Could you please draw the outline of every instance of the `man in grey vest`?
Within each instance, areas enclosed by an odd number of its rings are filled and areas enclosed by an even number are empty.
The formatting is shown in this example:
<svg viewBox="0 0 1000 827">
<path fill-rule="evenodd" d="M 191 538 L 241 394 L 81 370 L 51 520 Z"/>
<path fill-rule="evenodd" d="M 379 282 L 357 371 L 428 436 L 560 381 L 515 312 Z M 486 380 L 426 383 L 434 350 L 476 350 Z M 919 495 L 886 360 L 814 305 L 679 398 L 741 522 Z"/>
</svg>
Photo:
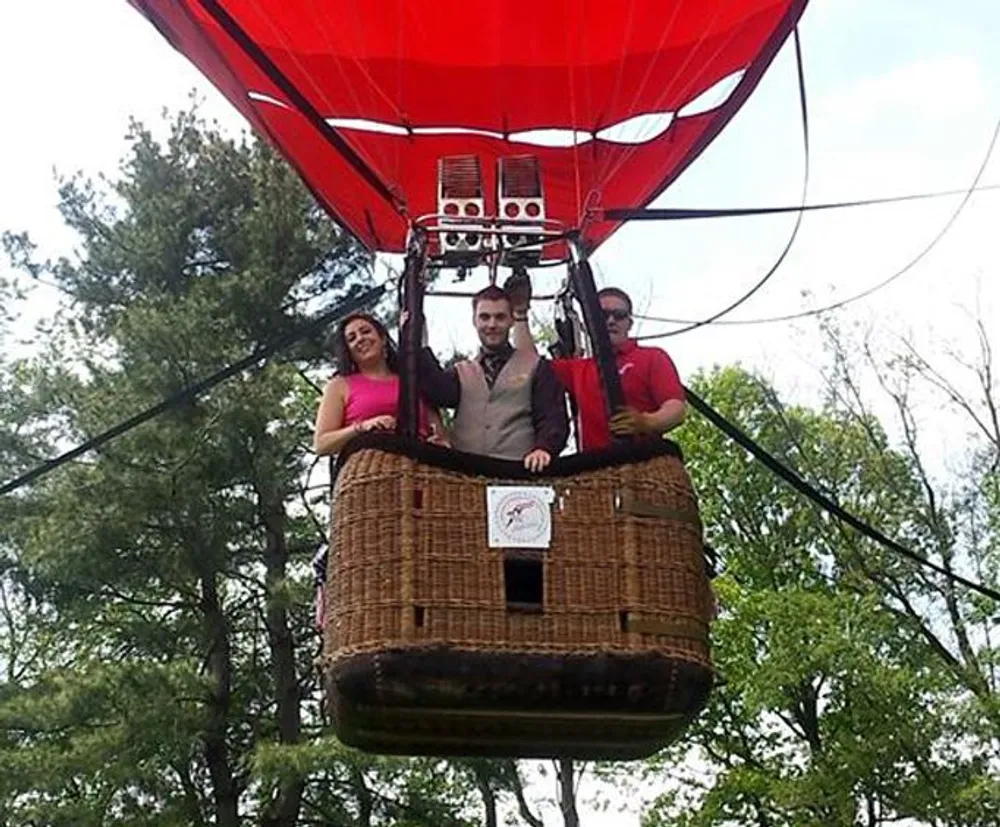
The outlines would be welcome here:
<svg viewBox="0 0 1000 827">
<path fill-rule="evenodd" d="M 549 362 L 526 350 L 514 350 L 508 338 L 515 321 L 510 300 L 501 288 L 491 285 L 473 297 L 473 316 L 481 347 L 475 358 L 462 361 L 448 369 L 443 369 L 429 348 L 423 348 L 420 357 L 419 380 L 423 397 L 436 406 L 457 409 L 451 432 L 451 444 L 455 449 L 504 459 L 523 461 L 525 467 L 534 472 L 543 471 L 565 446 L 569 432 L 564 390 Z"/>
</svg>

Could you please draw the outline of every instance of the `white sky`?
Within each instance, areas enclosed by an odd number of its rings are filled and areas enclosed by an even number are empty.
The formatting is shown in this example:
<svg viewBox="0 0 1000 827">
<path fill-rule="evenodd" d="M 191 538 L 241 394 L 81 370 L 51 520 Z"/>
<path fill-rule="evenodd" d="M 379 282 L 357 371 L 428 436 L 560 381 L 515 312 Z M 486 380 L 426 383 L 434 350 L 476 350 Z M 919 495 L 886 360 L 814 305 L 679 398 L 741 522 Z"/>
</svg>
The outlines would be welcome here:
<svg viewBox="0 0 1000 827">
<path fill-rule="evenodd" d="M 1000 7 L 994 0 L 866 0 L 813 0 L 801 26 L 810 112 L 811 164 L 808 201 L 814 202 L 967 187 L 981 163 L 1000 114 Z M 53 170 L 115 173 L 129 116 L 154 123 L 164 107 L 183 108 L 193 87 L 206 99 L 205 111 L 237 129 L 241 124 L 224 101 L 124 0 L 36 0 L 0 4 L 0 75 L 3 79 L 3 120 L 0 129 L 0 231 L 28 229 L 47 255 L 69 253 L 74 240 L 60 222 Z M 648 313 L 691 319 L 708 315 L 740 294 L 770 266 L 787 240 L 794 216 L 631 225 L 618 233 L 596 256 L 599 283 L 623 286 Z M 770 316 L 813 306 L 801 294 L 808 289 L 823 303 L 868 288 L 908 262 L 940 230 L 959 198 L 806 216 L 794 250 L 771 283 L 732 317 Z M 803 180 L 793 52 L 789 43 L 737 117 L 661 200 L 657 206 L 753 206 L 798 203 Z M 970 324 L 962 309 L 980 307 L 997 340 L 1000 192 L 975 195 L 955 228 L 929 257 L 889 288 L 854 306 L 851 316 L 884 331 L 911 332 L 923 346 L 946 339 L 967 350 Z M 768 371 L 786 392 L 807 394 L 815 385 L 818 353 L 812 322 L 743 327 L 709 327 L 666 342 L 683 375 L 713 364 L 738 361 Z M 434 346 L 471 345 L 469 318 L 441 300 L 428 301 Z M 53 295 L 40 290 L 25 315 L 25 322 L 51 311 Z M 1000 147 L 981 181 L 1000 184 Z M 638 823 L 610 815 L 584 819 L 586 825 Z M 639 332 L 655 332 L 665 326 L 645 323 Z"/>
</svg>

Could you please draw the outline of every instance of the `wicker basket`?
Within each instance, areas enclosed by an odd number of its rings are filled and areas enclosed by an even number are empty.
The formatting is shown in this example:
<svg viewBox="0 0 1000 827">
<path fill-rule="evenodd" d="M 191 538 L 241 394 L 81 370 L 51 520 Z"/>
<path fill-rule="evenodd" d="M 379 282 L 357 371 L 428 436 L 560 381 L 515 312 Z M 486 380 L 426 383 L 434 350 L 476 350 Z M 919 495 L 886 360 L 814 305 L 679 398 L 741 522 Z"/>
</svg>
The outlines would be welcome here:
<svg viewBox="0 0 1000 827">
<path fill-rule="evenodd" d="M 335 487 L 322 664 L 329 708 L 338 736 L 349 745 L 382 753 L 621 759 L 648 756 L 674 739 L 705 704 L 713 678 L 708 636 L 711 602 L 697 502 L 676 445 L 666 441 L 593 455 L 585 454 L 559 459 L 546 477 L 529 476 L 519 465 L 405 442 L 395 436 L 365 436 L 340 457 Z M 502 484 L 552 486 L 551 544 L 542 550 L 489 547 L 486 488 Z"/>
</svg>

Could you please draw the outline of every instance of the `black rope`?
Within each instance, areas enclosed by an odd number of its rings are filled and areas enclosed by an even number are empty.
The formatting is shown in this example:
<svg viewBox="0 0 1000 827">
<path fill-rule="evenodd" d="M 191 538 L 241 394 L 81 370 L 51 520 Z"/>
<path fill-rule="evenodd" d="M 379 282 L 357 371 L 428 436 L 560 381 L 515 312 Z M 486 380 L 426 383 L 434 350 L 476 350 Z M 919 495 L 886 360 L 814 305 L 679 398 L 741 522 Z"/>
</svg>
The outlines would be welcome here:
<svg viewBox="0 0 1000 827">
<path fill-rule="evenodd" d="M 962 213 L 974 193 L 982 190 L 999 188 L 1000 185 L 978 186 L 979 181 L 988 166 L 1000 134 L 1000 120 L 998 120 L 985 156 L 970 187 L 964 191 L 964 197 L 941 229 L 921 252 L 900 269 L 878 283 L 858 293 L 822 307 L 804 311 L 765 318 L 738 320 L 720 320 L 716 317 L 709 323 L 720 325 L 750 325 L 790 321 L 818 315 L 835 310 L 871 295 L 897 280 L 910 270 L 931 252 L 950 230 Z M 664 333 L 639 335 L 636 340 L 644 341 L 667 338 L 701 326 L 704 322 Z M 647 316 L 636 316 L 641 319 L 667 323 L 689 324 L 688 320 L 684 320 Z"/>
<path fill-rule="evenodd" d="M 734 310 L 752 297 L 773 277 L 791 251 L 800 229 L 804 213 L 799 211 L 791 234 L 783 250 L 772 266 L 759 281 L 740 297 L 721 310 L 709 317 L 663 335 L 670 336 L 692 331 L 706 325 L 711 324 Z M 795 53 L 804 156 L 804 171 L 802 195 L 802 204 L 805 204 L 809 178 L 810 163 L 808 111 L 800 36 L 797 27 L 793 30 L 793 38 Z"/>
<path fill-rule="evenodd" d="M 405 436 L 415 438 L 419 431 L 420 396 L 419 391 L 419 364 L 424 325 L 423 307 L 424 273 L 426 262 L 426 234 L 417 228 L 410 238 L 400 285 L 403 295 L 403 301 L 400 306 L 404 307 L 408 318 L 401 332 L 401 345 L 397 429 Z"/>
<path fill-rule="evenodd" d="M 751 454 L 771 471 L 821 508 L 884 547 L 920 565 L 928 568 L 989 598 L 1000 602 L 1000 592 L 989 587 L 963 577 L 905 547 L 844 509 L 805 480 L 792 469 L 784 465 L 750 437 L 728 421 L 691 390 L 685 387 L 687 398 L 691 405 L 714 425 Z"/>
<path fill-rule="evenodd" d="M 588 259 L 581 255 L 571 266 L 570 270 L 574 292 L 583 312 L 585 324 L 593 346 L 593 356 L 597 369 L 606 414 L 609 420 L 624 406 L 624 396 L 615 356 L 611 346 L 607 325 L 600 306 L 591 266 Z M 626 441 L 625 437 L 614 435 L 613 439 L 616 443 Z"/>
<path fill-rule="evenodd" d="M 176 406 L 192 400 L 201 394 L 247 368 L 308 336 L 312 333 L 353 312 L 363 309 L 381 297 L 388 286 L 384 284 L 367 291 L 357 298 L 348 300 L 297 329 L 255 349 L 250 355 L 230 365 L 166 398 L 156 405 L 116 425 L 95 437 L 7 482 L 0 485 L 0 496 L 11 493 L 63 465 L 105 444 Z"/>
<path fill-rule="evenodd" d="M 737 208 L 662 208 L 637 209 L 619 208 L 603 210 L 603 220 L 626 221 L 678 220 L 757 216 L 849 208 L 898 203 L 968 194 L 968 189 L 951 190 L 864 199 L 793 206 Z M 973 188 L 976 192 L 1000 190 L 1000 184 L 991 184 Z"/>
<path fill-rule="evenodd" d="M 227 33 L 242 50 L 275 85 L 283 91 L 290 101 L 323 137 L 390 206 L 403 214 L 402 203 L 381 178 L 335 129 L 329 124 L 304 95 L 278 67 L 217 0 L 199 0 L 200 4 Z"/>
</svg>

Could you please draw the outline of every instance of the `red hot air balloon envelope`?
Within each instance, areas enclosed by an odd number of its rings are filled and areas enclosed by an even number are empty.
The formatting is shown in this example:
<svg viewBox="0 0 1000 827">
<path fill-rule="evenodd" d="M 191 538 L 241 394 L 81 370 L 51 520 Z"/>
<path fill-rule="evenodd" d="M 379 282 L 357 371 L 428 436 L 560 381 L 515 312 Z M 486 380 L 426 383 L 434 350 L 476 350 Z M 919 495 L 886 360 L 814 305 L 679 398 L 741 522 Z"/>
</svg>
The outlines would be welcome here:
<svg viewBox="0 0 1000 827">
<path fill-rule="evenodd" d="M 412 219 L 437 211 L 437 164 L 445 156 L 476 155 L 481 159 L 484 192 L 495 192 L 496 159 L 522 153 L 539 158 L 547 217 L 581 230 L 586 247 L 592 251 L 617 228 L 616 222 L 587 219 L 593 207 L 646 207 L 702 152 L 746 100 L 805 9 L 805 0 L 477 0 L 429 2 L 404 0 L 130 0 L 293 165 L 329 213 L 374 252 L 402 253 Z"/>
<path fill-rule="evenodd" d="M 451 450 L 416 440 L 423 278 L 428 261 L 459 267 L 489 263 L 491 282 L 502 264 L 520 278 L 543 258 L 569 257 L 560 341 L 575 342 L 573 299 L 583 307 L 608 415 L 622 405 L 621 385 L 587 258 L 617 227 L 600 208 L 646 206 L 699 155 L 747 99 L 803 12 L 806 0 L 304 0 L 130 0 L 292 164 L 326 210 L 374 252 L 407 253 L 402 287 L 409 321 L 402 329 L 398 433 L 360 435 L 339 453 L 328 571 L 329 598 L 323 661 L 327 705 L 340 741 L 368 751 L 409 754 L 626 759 L 648 756 L 676 738 L 705 705 L 714 679 L 708 632 L 713 615 L 698 504 L 677 445 L 663 438 L 553 459 L 542 481 L 516 461 Z M 521 520 L 518 537 L 495 540 L 484 528 Z M 534 253 L 523 238 L 535 231 Z"/>
</svg>

